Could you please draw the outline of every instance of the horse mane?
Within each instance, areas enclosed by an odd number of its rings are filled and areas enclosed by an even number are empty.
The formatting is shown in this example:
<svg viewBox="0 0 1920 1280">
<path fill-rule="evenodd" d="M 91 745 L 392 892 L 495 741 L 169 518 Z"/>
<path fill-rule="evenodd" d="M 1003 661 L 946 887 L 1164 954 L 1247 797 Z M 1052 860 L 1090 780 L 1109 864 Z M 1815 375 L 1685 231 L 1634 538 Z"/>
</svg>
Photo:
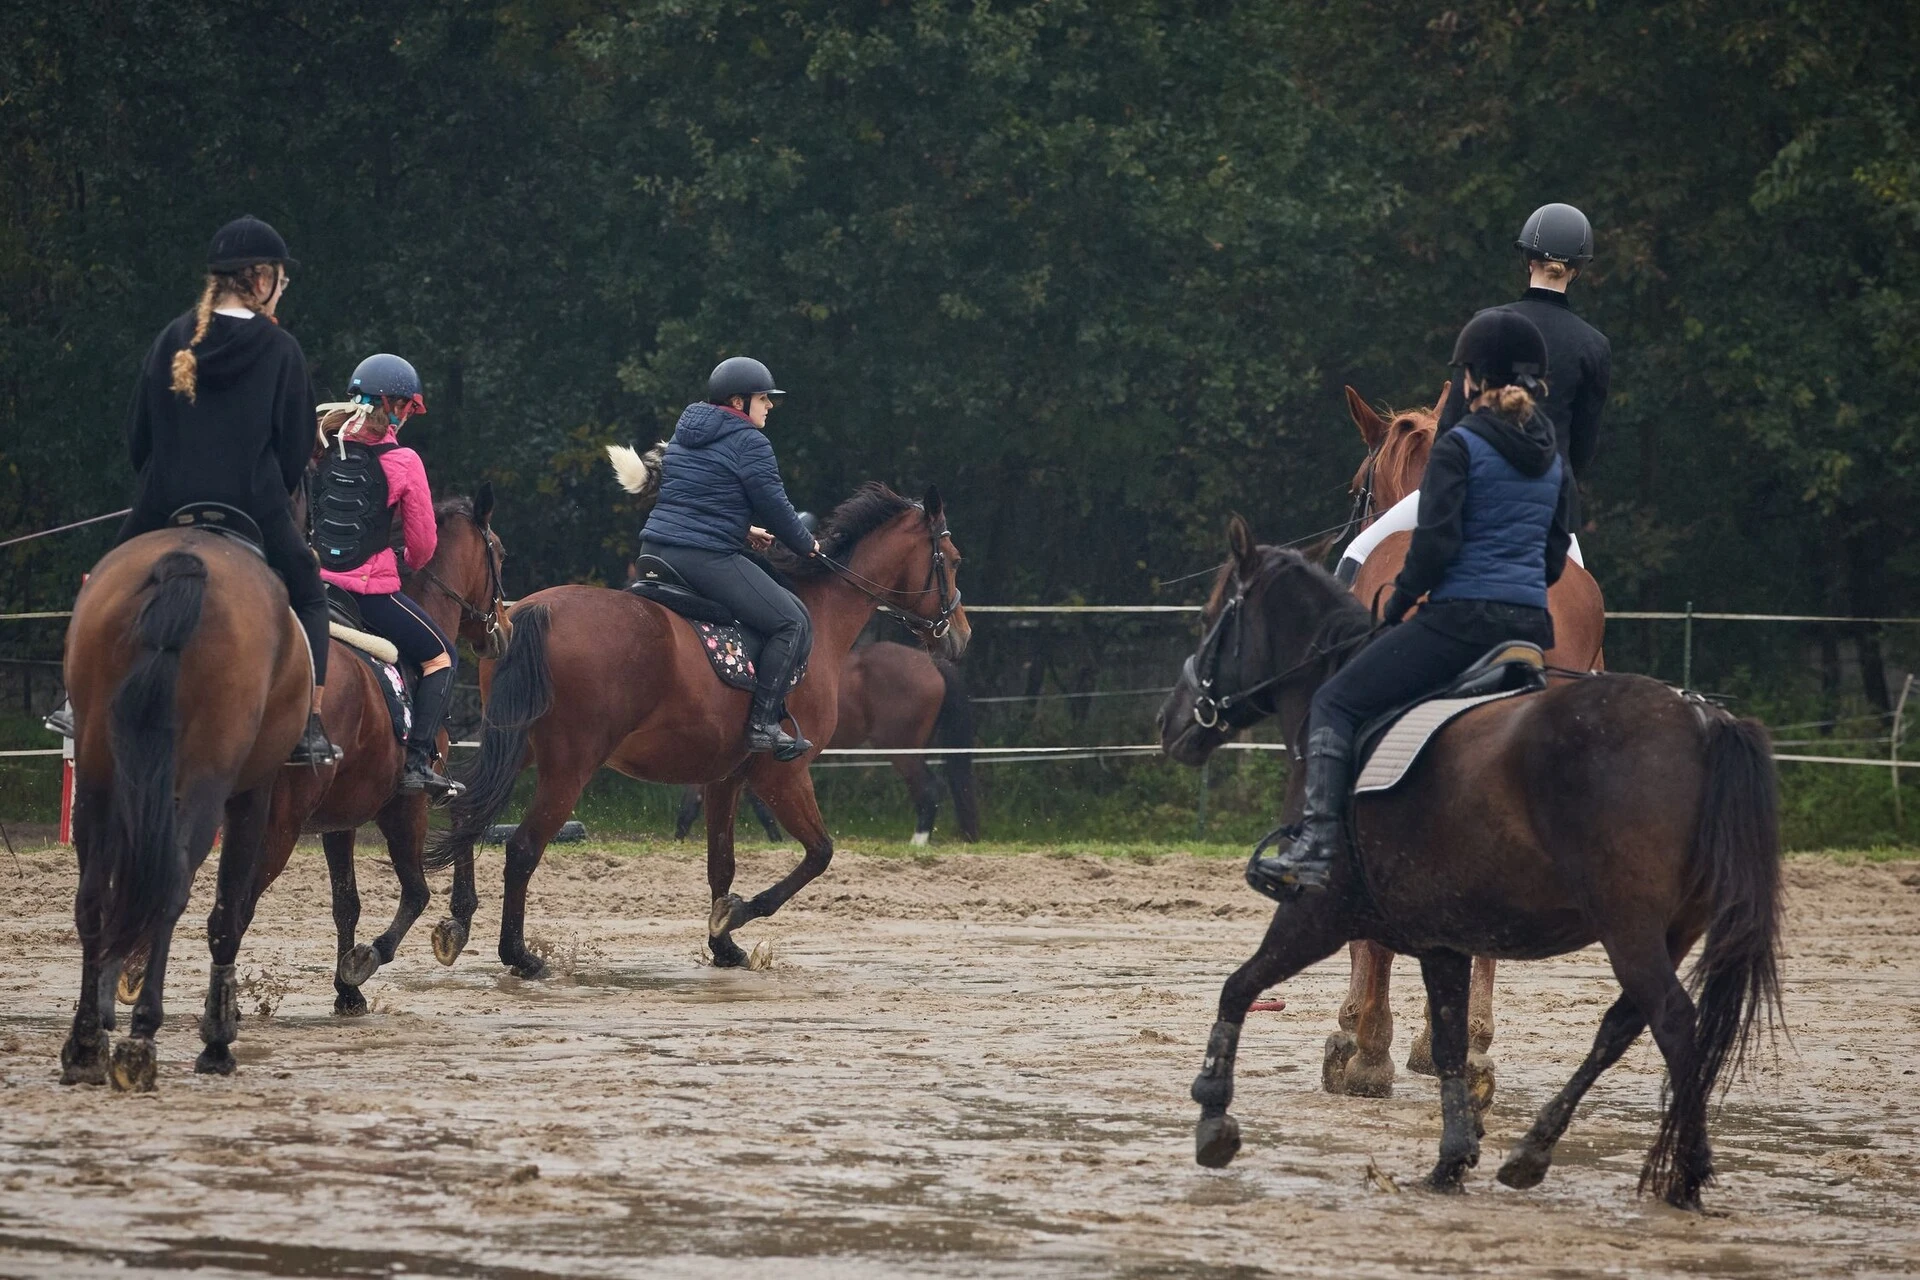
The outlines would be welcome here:
<svg viewBox="0 0 1920 1280">
<path fill-rule="evenodd" d="M 433 505 L 436 524 L 454 517 L 474 518 L 473 498 L 465 495 L 457 495 L 440 500 Z"/>
<path fill-rule="evenodd" d="M 845 563 L 862 540 L 904 512 L 914 509 L 918 505 L 876 480 L 863 484 L 828 516 L 817 535 L 823 555 L 818 557 L 800 557 L 779 543 L 766 557 L 779 572 L 797 580 L 822 578 L 833 572 L 826 562 L 828 558 Z"/>
</svg>

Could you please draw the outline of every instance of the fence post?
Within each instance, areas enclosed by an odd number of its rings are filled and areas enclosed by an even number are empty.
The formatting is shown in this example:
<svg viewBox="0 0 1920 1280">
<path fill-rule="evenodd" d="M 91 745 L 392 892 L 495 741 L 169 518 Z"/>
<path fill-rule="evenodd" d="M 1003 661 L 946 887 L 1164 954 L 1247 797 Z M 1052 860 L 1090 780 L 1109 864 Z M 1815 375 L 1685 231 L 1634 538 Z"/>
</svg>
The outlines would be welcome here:
<svg viewBox="0 0 1920 1280">
<path fill-rule="evenodd" d="M 1899 754 L 1903 730 L 1903 714 L 1914 680 L 1914 674 L 1909 672 L 1906 676 L 1894 710 L 1890 738 L 1889 754 L 1892 794 L 1896 831 L 1903 834 L 1903 817 L 1900 790 Z"/>
<path fill-rule="evenodd" d="M 1209 779 L 1208 774 L 1209 762 L 1202 762 L 1198 772 L 1199 777 L 1196 810 L 1196 821 L 1195 836 L 1196 840 L 1204 840 L 1206 832 Z"/>
<path fill-rule="evenodd" d="M 1686 604 L 1683 637 L 1683 669 L 1681 687 L 1688 690 L 1692 688 L 1691 674 L 1693 647 L 1693 603 L 1690 599 Z"/>
</svg>

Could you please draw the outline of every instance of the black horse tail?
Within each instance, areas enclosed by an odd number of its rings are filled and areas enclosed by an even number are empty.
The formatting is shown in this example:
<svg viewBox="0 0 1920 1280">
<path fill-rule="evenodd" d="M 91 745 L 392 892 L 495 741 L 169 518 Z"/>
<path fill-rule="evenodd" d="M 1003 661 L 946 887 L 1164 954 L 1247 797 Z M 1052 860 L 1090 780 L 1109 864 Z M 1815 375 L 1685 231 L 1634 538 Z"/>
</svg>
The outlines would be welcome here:
<svg viewBox="0 0 1920 1280">
<path fill-rule="evenodd" d="M 1692 1056 L 1682 1079 L 1669 1080 L 1671 1095 L 1658 1137 L 1642 1175 L 1641 1187 L 1662 1187 L 1697 1135 L 1682 1131 L 1704 1112 L 1722 1069 L 1739 1071 L 1763 1021 L 1769 1032 L 1781 1023 L 1778 950 L 1781 921 L 1781 876 L 1777 781 L 1768 731 L 1759 721 L 1714 713 L 1706 723 L 1704 794 L 1690 858 L 1690 871 L 1703 892 L 1709 912 L 1705 943 L 1688 981 L 1697 1003 Z"/>
<path fill-rule="evenodd" d="M 479 756 L 460 779 L 467 789 L 452 805 L 450 828 L 432 840 L 422 861 L 429 870 L 449 867 L 468 853 L 509 800 L 525 762 L 530 728 L 553 708 L 553 682 L 547 659 L 548 607 L 537 603 L 515 614 L 509 646 L 496 668 L 484 709 Z"/>
<path fill-rule="evenodd" d="M 975 740 L 975 728 L 971 703 L 961 671 L 955 664 L 936 657 L 935 663 L 944 681 L 943 700 L 932 731 L 935 745 L 944 748 L 972 747 Z M 944 774 L 953 798 L 955 817 L 962 835 L 968 842 L 979 839 L 979 819 L 970 753 L 942 756 Z"/>
<path fill-rule="evenodd" d="M 182 650 L 200 624 L 207 583 L 206 563 L 190 552 L 172 551 L 156 560 L 142 589 L 148 593 L 132 627 L 137 653 L 109 705 L 109 740 L 114 769 L 102 834 L 104 877 L 88 877 L 77 919 L 88 922 L 93 942 L 109 960 L 122 958 L 147 940 L 190 889 L 189 868 L 176 836 L 175 795 L 178 680 Z"/>
</svg>

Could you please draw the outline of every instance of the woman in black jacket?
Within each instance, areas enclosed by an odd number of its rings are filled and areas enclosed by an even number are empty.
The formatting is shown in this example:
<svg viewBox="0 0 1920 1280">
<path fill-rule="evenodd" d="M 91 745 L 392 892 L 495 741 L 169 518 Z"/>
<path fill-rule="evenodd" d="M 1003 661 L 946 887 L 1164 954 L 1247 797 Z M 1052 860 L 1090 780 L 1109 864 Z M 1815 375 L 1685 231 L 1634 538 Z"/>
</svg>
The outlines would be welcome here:
<svg viewBox="0 0 1920 1280">
<path fill-rule="evenodd" d="M 226 225 L 213 238 L 205 287 L 196 307 L 167 325 L 149 350 L 136 389 L 128 432 L 130 456 L 138 475 L 136 499 L 117 539 L 120 543 L 165 526 L 172 512 L 195 502 L 220 502 L 244 511 L 261 527 L 267 562 L 284 581 L 311 652 L 315 688 L 308 725 L 292 757 L 293 764 L 326 765 L 340 758 L 321 727 L 320 712 L 329 644 L 325 599 L 315 560 L 293 519 L 291 496 L 300 483 L 313 447 L 313 393 L 301 345 L 273 317 L 293 264 L 283 239 L 267 224 L 248 215 Z"/>
</svg>

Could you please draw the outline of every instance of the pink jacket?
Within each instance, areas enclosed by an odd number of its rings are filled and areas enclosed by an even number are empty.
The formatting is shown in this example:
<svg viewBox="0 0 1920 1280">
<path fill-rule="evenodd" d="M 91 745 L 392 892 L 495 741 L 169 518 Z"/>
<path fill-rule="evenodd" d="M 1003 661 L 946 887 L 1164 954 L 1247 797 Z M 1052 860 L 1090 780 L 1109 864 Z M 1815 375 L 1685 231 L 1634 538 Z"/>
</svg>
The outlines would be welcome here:
<svg viewBox="0 0 1920 1280">
<path fill-rule="evenodd" d="M 409 570 L 418 570 L 431 560 L 437 548 L 437 528 L 429 484 L 422 460 L 414 450 L 402 446 L 380 456 L 388 487 L 389 506 L 398 506 Z M 394 550 L 385 547 L 360 566 L 344 572 L 321 570 L 323 580 L 359 595 L 396 593 L 403 587 Z M 392 429 L 372 444 L 392 444 L 397 439 Z"/>
</svg>

